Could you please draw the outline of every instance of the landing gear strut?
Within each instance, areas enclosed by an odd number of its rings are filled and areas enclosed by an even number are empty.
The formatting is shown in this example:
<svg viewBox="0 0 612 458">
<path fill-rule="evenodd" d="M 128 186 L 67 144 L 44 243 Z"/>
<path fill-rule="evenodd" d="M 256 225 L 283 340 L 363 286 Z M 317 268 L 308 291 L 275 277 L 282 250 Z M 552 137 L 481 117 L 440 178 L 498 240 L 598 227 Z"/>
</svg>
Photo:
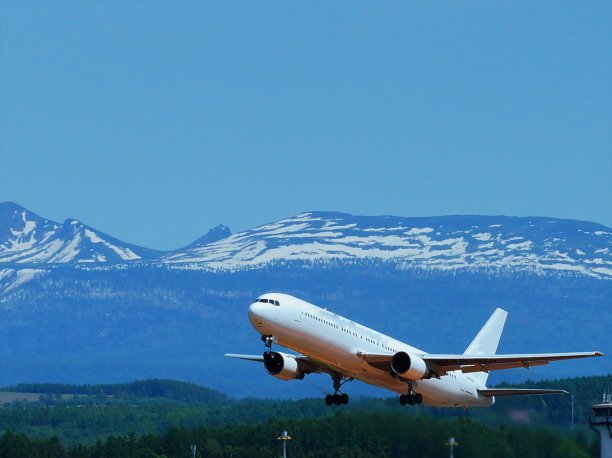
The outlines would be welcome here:
<svg viewBox="0 0 612 458">
<path fill-rule="evenodd" d="M 349 382 L 353 380 L 353 378 L 345 378 L 341 373 L 335 372 L 331 375 L 333 382 L 333 386 L 335 393 L 332 395 L 326 395 L 325 400 L 326 405 L 330 406 L 333 404 L 338 406 L 348 404 L 349 400 L 348 394 L 344 393 L 340 393 L 340 388 L 344 383 Z"/>
<path fill-rule="evenodd" d="M 270 335 L 262 335 L 261 338 L 268 350 L 269 351 L 271 351 L 272 347 L 272 344 L 276 341 L 274 337 Z"/>
<path fill-rule="evenodd" d="M 408 382 L 408 394 L 401 394 L 399 400 L 401 405 L 409 404 L 410 405 L 421 404 L 423 399 L 421 394 L 413 392 L 412 382 Z"/>
</svg>

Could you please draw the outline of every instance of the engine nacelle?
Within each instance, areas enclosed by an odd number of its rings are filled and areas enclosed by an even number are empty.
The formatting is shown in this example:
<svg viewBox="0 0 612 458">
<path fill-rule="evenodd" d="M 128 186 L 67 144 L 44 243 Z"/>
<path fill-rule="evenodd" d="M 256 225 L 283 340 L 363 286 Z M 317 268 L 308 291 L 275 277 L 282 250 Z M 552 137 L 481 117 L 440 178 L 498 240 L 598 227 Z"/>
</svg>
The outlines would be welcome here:
<svg viewBox="0 0 612 458">
<path fill-rule="evenodd" d="M 391 362 L 391 368 L 393 373 L 408 380 L 414 381 L 426 378 L 429 372 L 424 360 L 418 356 L 406 353 L 407 352 L 400 351 L 393 356 Z"/>
<path fill-rule="evenodd" d="M 265 368 L 268 373 L 283 380 L 302 379 L 304 378 L 304 373 L 300 371 L 297 361 L 293 355 L 277 352 L 266 351 L 263 355 Z"/>
</svg>

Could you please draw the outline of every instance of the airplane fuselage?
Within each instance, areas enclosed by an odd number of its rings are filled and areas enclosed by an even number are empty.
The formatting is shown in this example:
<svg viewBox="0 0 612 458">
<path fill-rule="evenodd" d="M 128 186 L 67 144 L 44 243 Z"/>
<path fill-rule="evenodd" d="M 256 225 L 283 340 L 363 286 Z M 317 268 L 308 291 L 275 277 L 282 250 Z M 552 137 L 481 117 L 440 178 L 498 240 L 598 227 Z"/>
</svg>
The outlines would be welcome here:
<svg viewBox="0 0 612 458">
<path fill-rule="evenodd" d="M 402 351 L 410 354 L 425 355 L 425 352 L 336 314 L 292 296 L 278 293 L 270 293 L 260 297 L 269 299 L 271 303 L 255 302 L 249 307 L 249 319 L 256 330 L 263 336 L 273 336 L 280 345 L 289 348 L 323 364 L 347 378 L 351 378 L 401 394 L 408 393 L 408 383 L 390 372 L 382 370 L 371 365 L 359 355 L 364 353 L 393 355 Z M 434 406 L 459 407 L 491 406 L 496 400 L 491 396 L 480 396 L 477 390 L 485 387 L 478 384 L 471 376 L 460 371 L 451 371 L 442 376 L 419 380 L 412 383 L 413 390 L 423 395 L 423 403 Z"/>
</svg>

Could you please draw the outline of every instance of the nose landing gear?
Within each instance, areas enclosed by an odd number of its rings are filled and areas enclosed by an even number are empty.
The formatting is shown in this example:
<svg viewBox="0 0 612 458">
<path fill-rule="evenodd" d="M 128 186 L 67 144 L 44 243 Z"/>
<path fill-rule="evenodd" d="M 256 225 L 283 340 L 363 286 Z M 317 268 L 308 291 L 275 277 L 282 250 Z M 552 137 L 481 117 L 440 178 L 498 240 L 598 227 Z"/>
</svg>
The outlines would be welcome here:
<svg viewBox="0 0 612 458">
<path fill-rule="evenodd" d="M 277 342 L 277 340 L 274 336 L 270 335 L 262 335 L 261 338 L 265 345 L 268 349 L 268 351 L 271 351 L 272 347 L 272 344 Z"/>
</svg>

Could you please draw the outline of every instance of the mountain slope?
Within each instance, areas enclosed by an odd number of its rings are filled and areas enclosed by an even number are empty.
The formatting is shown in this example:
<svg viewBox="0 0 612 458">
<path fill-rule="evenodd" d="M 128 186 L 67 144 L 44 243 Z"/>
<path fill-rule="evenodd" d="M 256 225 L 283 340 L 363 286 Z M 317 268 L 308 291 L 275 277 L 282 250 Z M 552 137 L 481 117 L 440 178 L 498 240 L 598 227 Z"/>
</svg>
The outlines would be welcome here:
<svg viewBox="0 0 612 458">
<path fill-rule="evenodd" d="M 211 243 L 197 245 L 165 255 L 162 261 L 168 263 L 195 263 L 214 268 L 228 268 L 252 267 L 275 261 L 301 261 L 378 259 L 399 261 L 407 268 L 418 268 L 448 270 L 467 269 L 515 269 L 538 272 L 556 271 L 586 275 L 598 278 L 612 278 L 612 231 L 608 228 L 594 223 L 538 217 L 470 216 L 453 216 L 422 218 L 409 218 L 389 216 L 372 217 L 326 212 L 309 212 L 229 236 Z"/>
<path fill-rule="evenodd" d="M 0 203 L 0 263 L 37 264 L 70 263 L 112 263 L 154 258 L 160 256 L 161 252 L 122 242 L 74 219 L 68 219 L 62 224 L 43 218 L 12 202 Z"/>
</svg>

